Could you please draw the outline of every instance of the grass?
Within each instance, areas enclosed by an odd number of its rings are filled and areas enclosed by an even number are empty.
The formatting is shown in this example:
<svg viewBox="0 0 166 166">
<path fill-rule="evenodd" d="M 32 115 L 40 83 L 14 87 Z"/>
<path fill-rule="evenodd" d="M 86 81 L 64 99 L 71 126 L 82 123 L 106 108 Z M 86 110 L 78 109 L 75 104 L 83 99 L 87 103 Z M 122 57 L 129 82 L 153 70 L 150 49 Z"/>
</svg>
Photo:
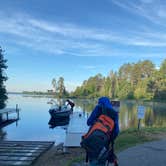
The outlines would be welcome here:
<svg viewBox="0 0 166 166">
<path fill-rule="evenodd" d="M 163 138 L 161 137 L 165 137 L 166 139 L 166 128 L 141 128 L 140 130 L 133 128 L 135 129 L 128 129 L 124 131 L 121 132 L 117 138 L 115 142 L 115 148 L 116 152 L 119 152 L 133 146 L 147 142 L 157 140 Z M 71 166 L 73 164 L 71 163 L 81 162 L 82 160 L 86 160 L 82 157 L 77 157 L 71 161 L 70 160 L 67 164 L 67 166 Z"/>
<path fill-rule="evenodd" d="M 121 132 L 117 138 L 115 142 L 115 148 L 117 152 L 121 151 L 128 148 L 136 145 L 139 144 L 146 142 L 147 142 L 159 139 L 162 133 L 166 133 L 166 128 L 143 128 L 139 130 L 135 129 L 129 129 Z"/>
<path fill-rule="evenodd" d="M 70 161 L 66 164 L 66 166 L 70 166 L 74 163 L 79 163 L 83 161 L 84 160 L 86 159 L 82 156 L 81 157 L 77 157 L 74 159 Z"/>
</svg>

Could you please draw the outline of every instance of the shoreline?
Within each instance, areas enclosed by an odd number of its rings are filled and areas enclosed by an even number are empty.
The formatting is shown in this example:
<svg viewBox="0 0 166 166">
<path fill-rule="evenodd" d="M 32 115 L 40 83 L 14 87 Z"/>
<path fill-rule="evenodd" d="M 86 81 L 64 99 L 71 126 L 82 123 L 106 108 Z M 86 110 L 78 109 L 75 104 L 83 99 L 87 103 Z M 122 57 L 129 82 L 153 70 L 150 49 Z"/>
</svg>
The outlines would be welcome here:
<svg viewBox="0 0 166 166">
<path fill-rule="evenodd" d="M 137 145 L 142 144 L 146 142 L 149 142 L 157 140 L 166 139 L 166 128 L 144 128 L 139 131 L 135 129 L 131 129 L 121 132 L 116 141 L 115 140 L 115 145 L 116 153 L 118 153 L 124 150 Z M 54 146 L 50 148 L 47 152 L 43 154 L 34 162 L 33 166 L 56 166 L 54 165 L 61 166 L 70 166 L 76 163 L 76 165 L 80 165 L 77 163 L 83 163 L 83 161 L 85 158 L 85 150 L 79 147 L 77 148 L 68 148 L 68 151 L 64 153 L 62 148 L 57 148 L 54 144 Z"/>
</svg>

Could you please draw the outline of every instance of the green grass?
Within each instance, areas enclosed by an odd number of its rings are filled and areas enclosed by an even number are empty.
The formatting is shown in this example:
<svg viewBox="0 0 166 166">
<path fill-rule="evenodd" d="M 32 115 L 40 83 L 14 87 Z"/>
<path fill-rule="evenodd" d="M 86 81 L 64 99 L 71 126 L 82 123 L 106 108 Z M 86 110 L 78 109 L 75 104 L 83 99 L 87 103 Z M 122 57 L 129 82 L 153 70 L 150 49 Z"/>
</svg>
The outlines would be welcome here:
<svg viewBox="0 0 166 166">
<path fill-rule="evenodd" d="M 85 158 L 81 156 L 82 157 L 78 157 L 66 163 L 66 166 L 70 166 L 74 163 L 78 163 L 83 161 L 84 159 L 85 161 Z"/>
<path fill-rule="evenodd" d="M 129 129 L 121 132 L 117 138 L 115 142 L 115 148 L 117 152 L 118 150 L 118 152 L 130 147 L 134 146 L 138 144 L 140 144 L 142 143 L 151 141 L 156 140 L 160 137 L 157 136 L 160 135 L 162 133 L 166 133 L 166 128 L 143 128 L 139 130 L 135 129 Z"/>
</svg>

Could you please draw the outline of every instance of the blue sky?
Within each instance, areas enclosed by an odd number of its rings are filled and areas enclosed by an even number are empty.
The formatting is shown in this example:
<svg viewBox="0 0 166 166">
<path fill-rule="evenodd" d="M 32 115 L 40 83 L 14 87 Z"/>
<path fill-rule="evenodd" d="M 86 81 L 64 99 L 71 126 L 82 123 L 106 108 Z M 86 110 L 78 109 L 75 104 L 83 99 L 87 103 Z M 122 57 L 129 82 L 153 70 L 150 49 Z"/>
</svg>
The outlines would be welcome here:
<svg viewBox="0 0 166 166">
<path fill-rule="evenodd" d="M 45 91 L 52 88 L 51 81 L 54 78 L 58 79 L 61 75 L 65 80 L 65 85 L 70 92 L 77 86 L 90 77 L 100 73 L 106 77 L 111 70 L 117 71 L 121 65 L 125 63 L 149 59 L 158 67 L 166 57 L 166 1 L 160 0 L 69 0 L 71 1 L 62 0 L 0 0 L 0 45 L 5 51 L 5 58 L 8 59 L 8 68 L 6 72 L 9 78 L 6 85 L 8 91 L 37 90 L 41 90 Z"/>
</svg>

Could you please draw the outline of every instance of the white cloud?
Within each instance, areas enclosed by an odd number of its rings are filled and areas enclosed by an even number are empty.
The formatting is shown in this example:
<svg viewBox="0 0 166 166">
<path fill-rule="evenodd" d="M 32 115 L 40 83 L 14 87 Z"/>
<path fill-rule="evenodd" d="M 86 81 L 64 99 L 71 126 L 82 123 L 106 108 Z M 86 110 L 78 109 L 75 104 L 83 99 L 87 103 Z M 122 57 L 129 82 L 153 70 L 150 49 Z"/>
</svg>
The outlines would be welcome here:
<svg viewBox="0 0 166 166">
<path fill-rule="evenodd" d="M 29 19 L 28 22 L 34 27 L 36 27 L 40 29 L 41 30 L 47 31 L 48 33 L 52 33 L 56 34 L 61 35 L 64 37 L 69 37 L 73 39 L 93 40 L 102 41 L 108 41 L 119 40 L 119 38 L 114 32 L 110 31 L 102 30 L 103 29 L 89 28 L 77 26 L 73 24 L 66 24 L 68 23 L 62 24 L 62 23 L 60 24 L 56 23 L 48 22 L 41 20 Z"/>
<path fill-rule="evenodd" d="M 81 68 L 85 69 L 89 69 L 87 70 L 91 69 L 92 70 L 98 68 L 97 66 L 89 65 L 84 65 L 86 66 L 81 66 Z"/>
<path fill-rule="evenodd" d="M 166 1 L 157 0 L 159 1 L 153 0 L 141 0 L 133 1 L 115 0 L 111 0 L 111 2 L 124 9 L 132 13 L 145 18 L 152 22 L 153 24 L 157 24 L 164 27 L 166 26 L 166 19 L 165 21 L 166 12 L 165 7 L 166 9 Z"/>
<path fill-rule="evenodd" d="M 8 35 L 8 42 L 27 47 L 32 49 L 44 51 L 56 55 L 62 55 L 62 54 L 78 56 L 117 56 L 119 52 L 112 49 L 112 44 L 116 43 L 127 47 L 128 45 L 133 46 L 161 47 L 166 47 L 166 37 L 165 32 L 158 32 L 154 31 L 150 28 L 146 28 L 143 32 L 141 27 L 134 30 L 130 30 L 129 33 L 125 33 L 116 31 L 111 29 L 107 30 L 79 26 L 77 25 L 64 23 L 50 22 L 43 20 L 38 20 L 30 16 L 21 14 L 14 14 L 10 17 L 4 17 L 6 16 L 0 12 L 0 35 Z M 112 1 L 120 6 L 121 6 L 130 10 L 135 10 L 131 8 L 132 3 L 128 6 L 120 1 Z M 136 10 L 141 10 L 140 8 Z"/>
</svg>

